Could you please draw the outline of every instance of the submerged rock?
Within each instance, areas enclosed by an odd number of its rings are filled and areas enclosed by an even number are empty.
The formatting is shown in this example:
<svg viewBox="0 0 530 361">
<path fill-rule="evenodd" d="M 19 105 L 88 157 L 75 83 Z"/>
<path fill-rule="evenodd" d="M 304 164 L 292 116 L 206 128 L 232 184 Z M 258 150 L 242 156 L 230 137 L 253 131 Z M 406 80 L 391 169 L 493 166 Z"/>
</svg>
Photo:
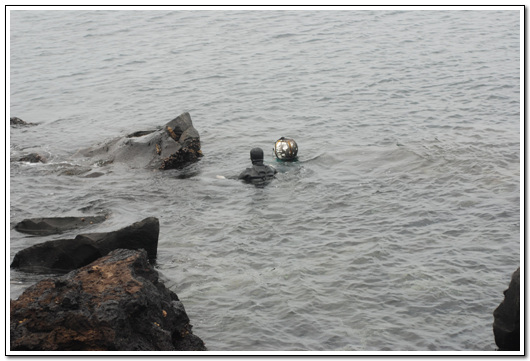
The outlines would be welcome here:
<svg viewBox="0 0 530 361">
<path fill-rule="evenodd" d="M 76 154 L 93 158 L 100 158 L 97 163 L 108 164 L 118 162 L 123 162 L 137 168 L 169 169 L 182 168 L 199 160 L 203 155 L 201 149 L 199 133 L 193 126 L 189 113 L 183 113 L 159 129 L 134 132 L 124 137 L 120 137 L 100 145 L 80 151 Z"/>
<path fill-rule="evenodd" d="M 58 168 L 53 171 L 62 176 L 84 176 L 93 169 L 91 168 L 86 166 L 74 164 L 70 164 L 66 165 L 62 165 Z"/>
<path fill-rule="evenodd" d="M 495 340 L 499 351 L 520 351 L 520 267 L 513 274 L 508 289 L 504 291 L 505 298 L 493 313 L 494 317 L 493 329 Z"/>
<path fill-rule="evenodd" d="M 84 176 L 82 177 L 84 178 L 97 178 L 102 176 L 106 174 L 103 173 L 101 172 L 93 172 L 88 174 Z"/>
<path fill-rule="evenodd" d="M 69 230 L 77 229 L 104 222 L 106 220 L 106 216 L 89 216 L 87 217 L 61 217 L 39 218 L 25 219 L 17 224 L 14 229 L 19 232 L 29 234 L 42 236 L 62 233 Z"/>
<path fill-rule="evenodd" d="M 47 159 L 37 153 L 31 153 L 18 159 L 18 161 L 23 162 L 36 163 L 40 162 L 42 163 L 46 163 L 47 161 Z"/>
<path fill-rule="evenodd" d="M 205 343 L 192 333 L 192 327 L 183 305 L 175 293 L 167 289 L 159 279 L 158 274 L 148 262 L 146 251 L 139 251 L 118 249 L 89 265 L 60 277 L 46 279 L 29 288 L 16 300 L 11 300 L 10 321 L 10 345 L 12 351 L 172 351 L 206 351 Z"/>
<path fill-rule="evenodd" d="M 28 123 L 21 119 L 17 117 L 11 117 L 10 120 L 10 125 L 14 127 L 25 126 L 32 126 L 37 124 L 32 123 Z"/>
<path fill-rule="evenodd" d="M 11 264 L 11 268 L 15 268 L 25 272 L 42 273 L 65 273 L 88 264 L 116 249 L 145 249 L 150 260 L 154 262 L 156 258 L 159 232 L 159 219 L 151 217 L 114 232 L 94 233 L 81 234 L 72 239 L 53 240 L 37 244 L 22 250 L 16 253 Z"/>
</svg>

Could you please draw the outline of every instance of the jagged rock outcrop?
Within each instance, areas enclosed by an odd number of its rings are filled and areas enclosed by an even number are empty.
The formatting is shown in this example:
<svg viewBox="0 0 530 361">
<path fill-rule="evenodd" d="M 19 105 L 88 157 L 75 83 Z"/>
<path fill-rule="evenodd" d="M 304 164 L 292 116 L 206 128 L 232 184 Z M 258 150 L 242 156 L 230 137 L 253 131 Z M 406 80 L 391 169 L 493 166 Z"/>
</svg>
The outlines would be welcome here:
<svg viewBox="0 0 530 361">
<path fill-rule="evenodd" d="M 11 301 L 10 319 L 11 351 L 150 351 L 205 351 L 206 347 L 201 339 L 192 333 L 190 322 L 183 305 L 175 293 L 167 289 L 159 279 L 158 274 L 149 263 L 145 251 L 126 250 L 118 249 L 84 267 L 59 277 L 45 279 L 27 289 L 17 300 Z"/>
<path fill-rule="evenodd" d="M 60 217 L 38 218 L 26 219 L 16 224 L 14 228 L 19 232 L 34 235 L 38 235 L 42 236 L 54 234 L 59 234 L 70 230 L 82 228 L 95 224 L 103 223 L 106 219 L 106 216 L 89 216 L 85 217 Z"/>
<path fill-rule="evenodd" d="M 493 313 L 494 317 L 493 329 L 495 340 L 499 351 L 520 351 L 520 267 L 513 274 L 508 289 L 504 291 L 505 298 Z"/>
<path fill-rule="evenodd" d="M 10 267 L 26 272 L 43 273 L 65 273 L 88 264 L 116 249 L 145 249 L 150 261 L 154 262 L 156 258 L 159 232 L 159 220 L 153 216 L 119 230 L 111 232 L 81 234 L 72 239 L 64 239 L 48 241 L 31 246 L 16 253 Z"/>
<path fill-rule="evenodd" d="M 115 162 L 123 162 L 137 168 L 170 169 L 181 168 L 197 161 L 203 156 L 201 149 L 199 133 L 193 126 L 189 113 L 183 113 L 166 124 L 160 129 L 133 132 L 125 137 L 120 137 L 100 145 L 80 151 L 76 155 L 99 159 L 99 164 L 107 164 Z"/>
</svg>

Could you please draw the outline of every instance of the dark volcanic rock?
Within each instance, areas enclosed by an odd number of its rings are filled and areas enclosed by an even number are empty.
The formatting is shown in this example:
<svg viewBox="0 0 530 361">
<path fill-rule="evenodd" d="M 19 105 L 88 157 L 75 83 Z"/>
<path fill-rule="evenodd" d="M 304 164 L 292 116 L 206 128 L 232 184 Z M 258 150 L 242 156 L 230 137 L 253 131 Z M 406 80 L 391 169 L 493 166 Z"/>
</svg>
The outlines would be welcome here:
<svg viewBox="0 0 530 361">
<path fill-rule="evenodd" d="M 126 163 L 136 168 L 169 169 L 182 168 L 199 160 L 203 155 L 201 149 L 199 133 L 193 126 L 189 113 L 183 113 L 159 129 L 134 132 L 124 137 L 120 137 L 100 145 L 80 151 L 77 155 L 93 158 L 100 158 L 99 162 L 106 164 L 118 162 Z"/>
<path fill-rule="evenodd" d="M 513 274 L 508 289 L 504 291 L 505 298 L 493 313 L 494 317 L 493 329 L 496 343 L 500 351 L 520 351 L 520 267 Z"/>
<path fill-rule="evenodd" d="M 64 273 L 86 265 L 116 249 L 146 249 L 149 258 L 153 263 L 156 258 L 159 232 L 159 222 L 157 218 L 151 217 L 114 232 L 80 234 L 73 239 L 53 240 L 34 245 L 16 253 L 10 267 L 27 272 L 42 273 Z"/>
<path fill-rule="evenodd" d="M 21 119 L 17 117 L 11 117 L 10 120 L 10 125 L 14 127 L 25 126 L 32 126 L 37 124 L 32 123 L 28 123 Z"/>
<path fill-rule="evenodd" d="M 45 163 L 47 162 L 46 158 L 36 153 L 31 153 L 27 155 L 20 158 L 19 161 L 23 162 L 38 163 L 38 162 Z"/>
<path fill-rule="evenodd" d="M 46 279 L 29 288 L 15 301 L 11 301 L 10 319 L 11 351 L 150 351 L 206 351 L 205 343 L 192 333 L 190 322 L 183 305 L 176 294 L 166 288 L 158 278 L 158 274 L 148 262 L 146 251 L 140 251 L 119 249 L 82 268 L 60 277 Z"/>
<path fill-rule="evenodd" d="M 15 228 L 18 232 L 35 235 L 42 235 L 40 236 L 63 233 L 68 230 L 77 229 L 104 222 L 106 220 L 106 216 L 91 216 L 87 217 L 61 217 L 41 218 L 25 219 L 17 224 Z"/>
</svg>

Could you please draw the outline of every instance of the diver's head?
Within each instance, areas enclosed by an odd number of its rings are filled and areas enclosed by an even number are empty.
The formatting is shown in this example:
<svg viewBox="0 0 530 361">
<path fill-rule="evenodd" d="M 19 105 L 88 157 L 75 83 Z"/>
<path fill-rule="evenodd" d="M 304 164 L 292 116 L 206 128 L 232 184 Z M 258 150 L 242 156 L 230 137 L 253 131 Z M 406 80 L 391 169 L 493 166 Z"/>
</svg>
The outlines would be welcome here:
<svg viewBox="0 0 530 361">
<path fill-rule="evenodd" d="M 274 152 L 277 158 L 281 160 L 292 160 L 296 159 L 298 148 L 297 143 L 293 140 L 295 139 L 282 137 L 276 141 L 274 147 Z"/>
<path fill-rule="evenodd" d="M 250 159 L 251 157 L 252 164 L 261 163 L 263 162 L 264 157 L 264 153 L 262 149 L 260 148 L 253 148 L 250 152 Z"/>
</svg>

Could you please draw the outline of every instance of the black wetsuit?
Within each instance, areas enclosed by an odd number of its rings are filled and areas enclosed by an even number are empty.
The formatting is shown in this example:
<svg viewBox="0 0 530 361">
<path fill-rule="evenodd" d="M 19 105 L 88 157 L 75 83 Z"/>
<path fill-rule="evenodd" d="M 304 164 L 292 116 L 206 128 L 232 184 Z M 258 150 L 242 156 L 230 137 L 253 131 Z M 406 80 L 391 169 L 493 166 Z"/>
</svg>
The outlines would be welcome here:
<svg viewBox="0 0 530 361">
<path fill-rule="evenodd" d="M 251 168 L 247 168 L 240 174 L 238 178 L 248 183 L 251 183 L 257 186 L 263 186 L 269 183 L 274 177 L 277 172 L 277 170 L 267 165 L 264 165 L 263 162 L 254 162 Z"/>
</svg>

